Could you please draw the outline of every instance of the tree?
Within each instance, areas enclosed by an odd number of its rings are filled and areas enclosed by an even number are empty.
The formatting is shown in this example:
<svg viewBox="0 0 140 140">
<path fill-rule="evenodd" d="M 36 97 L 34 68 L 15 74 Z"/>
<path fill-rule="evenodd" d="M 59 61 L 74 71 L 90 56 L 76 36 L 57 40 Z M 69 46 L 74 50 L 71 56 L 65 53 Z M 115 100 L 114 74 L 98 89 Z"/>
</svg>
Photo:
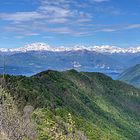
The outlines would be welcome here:
<svg viewBox="0 0 140 140">
<path fill-rule="evenodd" d="M 76 129 L 75 122 L 73 119 L 72 115 L 69 113 L 66 119 L 66 122 L 63 121 L 61 117 L 57 116 L 55 116 L 52 112 L 47 109 L 38 109 L 34 111 L 33 116 L 33 117 L 37 124 L 38 139 L 41 140 L 87 140 L 86 136 L 80 131 Z"/>
<path fill-rule="evenodd" d="M 34 132 L 32 123 L 28 118 L 28 121 L 21 114 L 18 109 L 13 98 L 9 93 L 4 92 L 2 88 L 0 88 L 0 113 L 1 111 L 0 118 L 0 127 L 1 125 L 0 132 L 1 136 L 5 137 L 5 139 L 10 140 L 22 140 L 26 139 L 33 140 L 35 139 L 35 132 Z"/>
</svg>

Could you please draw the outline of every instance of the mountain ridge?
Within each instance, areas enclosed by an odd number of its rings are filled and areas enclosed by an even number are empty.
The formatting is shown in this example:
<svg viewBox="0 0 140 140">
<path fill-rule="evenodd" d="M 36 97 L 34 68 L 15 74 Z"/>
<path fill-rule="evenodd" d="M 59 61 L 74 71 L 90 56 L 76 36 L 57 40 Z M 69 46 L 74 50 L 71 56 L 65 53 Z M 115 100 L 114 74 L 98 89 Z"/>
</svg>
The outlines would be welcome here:
<svg viewBox="0 0 140 140">
<path fill-rule="evenodd" d="M 129 53 L 131 54 L 136 53 L 140 53 L 140 46 L 137 47 L 123 48 L 118 47 L 114 46 L 104 45 L 98 46 L 94 45 L 96 46 L 91 46 L 77 45 L 73 47 L 67 47 L 63 46 L 57 47 L 53 47 L 44 43 L 37 42 L 37 43 L 28 44 L 23 47 L 19 48 L 9 49 L 4 48 L 0 48 L 0 52 L 12 52 L 10 53 L 14 52 L 17 53 L 15 52 L 20 52 L 37 51 L 49 51 L 56 52 L 73 51 L 83 50 L 94 51 L 100 53 L 108 53 L 112 54 L 117 53 L 115 54 L 119 53 L 126 54 L 124 53 Z"/>
<path fill-rule="evenodd" d="M 71 70 L 59 72 L 60 71 L 47 70 L 30 77 L 20 76 L 15 76 L 5 75 L 5 84 L 3 85 L 4 89 L 12 95 L 17 102 L 17 104 L 21 109 L 27 105 L 31 105 L 37 110 L 42 108 L 51 110 L 55 115 L 57 114 L 63 118 L 66 112 L 70 112 L 75 119 L 76 127 L 84 132 L 89 140 L 98 140 L 102 139 L 107 140 L 139 140 L 140 136 L 140 129 L 139 125 L 140 117 L 139 110 L 140 104 L 140 90 L 133 87 L 122 82 L 113 80 L 109 77 L 105 75 L 100 73 L 84 72 L 78 72 L 75 70 Z"/>
<path fill-rule="evenodd" d="M 21 48 L 5 50 L 6 49 L 1 49 L 0 56 L 0 73 L 4 73 L 4 70 L 6 74 L 23 75 L 32 75 L 39 72 L 49 69 L 51 69 L 61 71 L 74 68 L 75 69 L 79 71 L 100 72 L 104 73 L 116 79 L 120 73 L 126 69 L 140 63 L 140 51 L 139 53 L 140 48 L 139 47 L 135 48 L 124 48 L 126 49 L 107 46 L 97 46 L 89 47 L 83 46 L 67 47 L 61 46 L 63 47 L 52 47 L 46 44 L 42 43 L 35 43 L 27 45 L 25 47 Z M 5 64 L 5 69 L 4 67 Z"/>
<path fill-rule="evenodd" d="M 123 81 L 134 86 L 138 88 L 140 88 L 140 64 L 138 64 L 134 66 L 129 68 L 126 70 L 121 74 L 120 75 L 118 79 L 121 81 Z"/>
</svg>

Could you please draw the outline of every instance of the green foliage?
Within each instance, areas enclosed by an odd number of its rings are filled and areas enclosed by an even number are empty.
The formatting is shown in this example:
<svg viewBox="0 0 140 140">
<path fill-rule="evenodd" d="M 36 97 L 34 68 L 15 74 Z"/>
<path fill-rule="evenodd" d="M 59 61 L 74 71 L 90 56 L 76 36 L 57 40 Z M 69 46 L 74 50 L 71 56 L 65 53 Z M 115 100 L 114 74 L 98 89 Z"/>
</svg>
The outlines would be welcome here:
<svg viewBox="0 0 140 140">
<path fill-rule="evenodd" d="M 6 92 L 0 87 L 0 120 L 1 124 L 0 129 L 0 136 L 3 137 L 4 140 L 27 140 L 31 139 L 31 135 L 34 131 L 33 130 L 30 126 L 31 126 L 31 122 L 24 119 L 20 112 L 19 111 L 15 102 L 13 98 L 10 94 Z M 34 137 L 32 137 L 32 138 L 36 138 Z"/>
<path fill-rule="evenodd" d="M 73 133 L 74 131 L 75 126 L 75 122 L 74 122 L 70 113 L 68 115 L 68 131 L 69 133 Z"/>
<path fill-rule="evenodd" d="M 88 139 L 93 140 L 140 140 L 140 124 L 139 126 L 140 118 L 140 114 L 139 110 L 140 106 L 140 90 L 119 81 L 115 81 L 101 73 L 92 73 L 78 72 L 74 70 L 69 71 L 62 72 L 52 71 L 45 71 L 36 75 L 31 77 L 15 76 L 6 76 L 6 80 L 7 86 L 4 88 L 9 91 L 13 97 L 17 100 L 19 108 L 22 110 L 25 105 L 32 105 L 37 110 L 41 108 L 47 108 L 47 111 L 41 111 L 37 112 L 43 115 L 43 118 L 47 117 L 48 122 L 48 115 L 53 122 L 54 123 L 50 122 L 52 126 L 56 129 L 58 122 L 62 122 L 69 123 L 67 118 L 69 113 L 71 114 L 74 121 L 69 124 L 75 126 L 73 127 L 85 133 Z M 47 123 L 40 123 L 44 121 L 43 119 L 38 125 L 39 125 L 38 131 L 40 131 L 42 137 L 45 135 L 43 130 L 47 127 Z M 63 129 L 61 130 L 59 127 L 60 134 L 64 134 Z M 56 116 L 61 118 L 56 122 Z M 74 130 L 71 128 L 70 132 Z M 48 135 L 44 137 L 49 137 Z"/>
<path fill-rule="evenodd" d="M 76 132 L 75 123 L 70 113 L 69 113 L 67 118 L 67 122 L 64 122 L 59 116 L 55 116 L 52 112 L 47 109 L 36 109 L 33 114 L 33 118 L 37 124 L 38 139 L 41 140 L 79 140 L 79 137 L 77 133 Z"/>
</svg>

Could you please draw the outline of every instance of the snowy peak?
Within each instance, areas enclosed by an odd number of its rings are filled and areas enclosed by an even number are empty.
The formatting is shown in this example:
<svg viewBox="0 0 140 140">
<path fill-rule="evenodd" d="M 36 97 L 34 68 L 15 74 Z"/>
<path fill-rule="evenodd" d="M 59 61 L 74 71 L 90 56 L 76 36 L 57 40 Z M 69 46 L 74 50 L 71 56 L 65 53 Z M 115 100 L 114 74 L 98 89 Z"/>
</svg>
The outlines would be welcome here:
<svg viewBox="0 0 140 140">
<path fill-rule="evenodd" d="M 92 48 L 91 46 L 91 50 L 102 53 L 139 53 L 140 51 L 140 47 L 136 47 L 124 48 L 117 47 L 115 46 L 103 45 L 101 46 L 95 46 Z"/>
<path fill-rule="evenodd" d="M 11 49 L 8 51 L 15 52 L 22 52 L 35 51 L 47 51 L 48 49 L 48 51 L 52 48 L 50 46 L 44 43 L 31 43 L 33 44 L 24 45 L 26 46 L 19 48 Z"/>
<path fill-rule="evenodd" d="M 17 49 L 19 50 L 17 51 L 38 51 L 49 50 L 52 48 L 50 46 L 44 43 L 35 43 L 31 44 L 25 45 L 25 47 Z"/>
<path fill-rule="evenodd" d="M 120 47 L 106 45 L 98 46 L 82 46 L 78 45 L 73 47 L 68 47 L 70 48 L 62 46 L 58 47 L 52 47 L 44 43 L 33 43 L 31 44 L 25 45 L 24 47 L 11 49 L 1 48 L 0 47 L 0 52 L 20 52 L 37 51 L 51 51 L 55 52 L 72 51 L 79 51 L 83 50 L 92 51 L 100 53 L 112 53 L 110 54 L 117 53 L 140 53 L 140 47 L 123 48 L 118 48 Z"/>
</svg>

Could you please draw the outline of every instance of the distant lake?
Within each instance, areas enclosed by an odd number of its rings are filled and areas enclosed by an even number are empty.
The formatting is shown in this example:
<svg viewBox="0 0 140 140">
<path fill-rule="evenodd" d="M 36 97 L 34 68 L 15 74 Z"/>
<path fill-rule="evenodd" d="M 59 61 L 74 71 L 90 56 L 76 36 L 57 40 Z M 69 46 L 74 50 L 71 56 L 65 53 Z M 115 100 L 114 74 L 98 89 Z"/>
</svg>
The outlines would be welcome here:
<svg viewBox="0 0 140 140">
<path fill-rule="evenodd" d="M 123 71 L 121 70 L 117 70 L 103 69 L 95 69 L 86 68 L 79 70 L 80 69 L 76 69 L 77 71 L 90 72 L 98 72 L 106 74 L 106 75 L 111 77 L 112 79 L 116 80 L 121 72 Z M 35 72 L 36 71 L 32 72 L 30 70 L 30 72 L 27 70 L 23 70 L 19 68 L 15 68 L 15 69 L 8 67 L 10 68 L 7 68 L 5 72 L 6 74 L 15 75 L 23 75 L 29 77 L 38 73 L 42 71 L 43 70 L 38 70 Z M 3 74 L 3 68 L 0 67 L 0 73 Z M 61 69 L 62 70 L 58 70 L 59 71 L 65 71 Z M 57 69 L 55 69 L 53 70 L 57 70 Z"/>
<path fill-rule="evenodd" d="M 119 78 L 117 77 L 121 74 L 119 73 L 111 72 L 113 73 L 104 73 L 109 76 L 113 79 L 115 80 Z"/>
<path fill-rule="evenodd" d="M 119 73 L 122 73 L 123 70 L 114 70 L 102 69 L 98 69 L 94 70 L 96 69 L 92 70 L 91 69 L 89 70 L 89 69 L 86 71 L 90 72 L 99 72 L 104 74 L 110 77 L 115 80 L 119 78 L 117 77 L 121 74 Z M 85 71 L 85 70 L 84 69 L 84 71 Z"/>
</svg>

